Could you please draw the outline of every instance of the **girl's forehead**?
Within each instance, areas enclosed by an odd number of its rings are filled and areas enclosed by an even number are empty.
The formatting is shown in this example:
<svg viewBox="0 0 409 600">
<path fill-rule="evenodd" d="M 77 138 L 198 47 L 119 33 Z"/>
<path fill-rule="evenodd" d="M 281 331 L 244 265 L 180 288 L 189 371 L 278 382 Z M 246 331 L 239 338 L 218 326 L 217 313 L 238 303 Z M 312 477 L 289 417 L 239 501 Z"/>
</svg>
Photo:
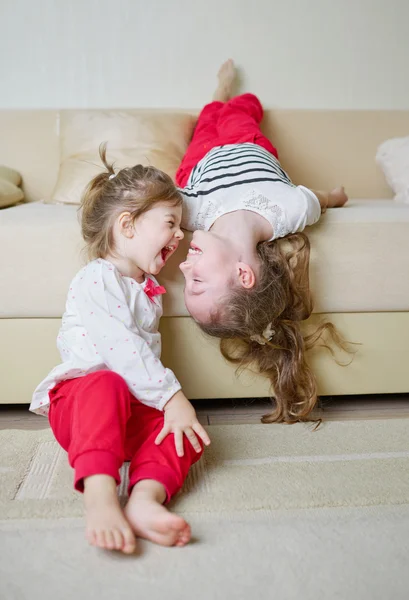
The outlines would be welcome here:
<svg viewBox="0 0 409 600">
<path fill-rule="evenodd" d="M 175 205 L 168 202 L 158 202 L 153 205 L 150 210 L 155 210 L 155 208 L 157 212 L 161 212 L 166 213 L 178 215 L 182 213 L 182 206 L 180 205 Z"/>
</svg>

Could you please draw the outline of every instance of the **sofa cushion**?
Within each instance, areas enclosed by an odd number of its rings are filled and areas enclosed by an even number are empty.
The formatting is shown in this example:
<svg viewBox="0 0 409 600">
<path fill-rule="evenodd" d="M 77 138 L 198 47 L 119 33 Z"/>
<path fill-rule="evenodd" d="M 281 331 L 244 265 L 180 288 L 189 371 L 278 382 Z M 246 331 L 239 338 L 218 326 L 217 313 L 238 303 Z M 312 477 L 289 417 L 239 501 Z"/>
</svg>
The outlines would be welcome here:
<svg viewBox="0 0 409 600">
<path fill-rule="evenodd" d="M 368 312 L 409 310 L 409 206 L 388 200 L 352 200 L 345 208 L 328 210 L 319 223 L 308 230 L 312 245 L 311 266 L 311 285 L 314 295 L 316 312 Z M 48 205 L 44 203 L 29 203 L 0 211 L 0 236 L 2 247 L 0 255 L 1 288 L 0 299 L 0 318 L 37 317 L 60 317 L 64 311 L 66 295 L 70 281 L 86 259 L 81 254 L 82 244 L 76 205 Z M 164 298 L 164 316 L 184 316 L 188 314 L 183 301 L 183 278 L 178 266 L 186 254 L 191 235 L 187 234 L 180 247 L 158 278 L 168 291 Z"/>
<path fill-rule="evenodd" d="M 150 111 L 107 111 L 86 110 L 82 111 L 62 111 L 60 119 L 60 154 L 61 162 L 57 182 L 49 202 L 58 203 L 79 204 L 83 190 L 92 178 L 104 169 L 98 151 L 101 142 L 107 142 L 107 160 L 119 169 L 137 164 L 152 165 L 164 171 L 174 178 L 176 171 L 191 138 L 196 118 L 188 113 L 170 113 Z"/>
</svg>

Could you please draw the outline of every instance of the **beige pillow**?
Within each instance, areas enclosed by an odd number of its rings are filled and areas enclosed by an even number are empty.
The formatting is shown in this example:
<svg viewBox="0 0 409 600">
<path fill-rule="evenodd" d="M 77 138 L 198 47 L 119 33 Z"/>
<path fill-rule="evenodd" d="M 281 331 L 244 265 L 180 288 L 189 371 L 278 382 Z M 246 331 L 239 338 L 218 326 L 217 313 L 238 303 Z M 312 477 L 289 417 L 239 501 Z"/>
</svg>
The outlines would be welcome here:
<svg viewBox="0 0 409 600">
<path fill-rule="evenodd" d="M 22 181 L 20 173 L 19 173 L 13 169 L 10 168 L 5 166 L 0 166 L 0 180 L 5 180 L 15 185 L 16 186 L 20 186 L 20 185 Z"/>
<path fill-rule="evenodd" d="M 190 114 L 140 110 L 126 111 L 94 111 L 66 111 L 61 113 L 60 124 L 60 139 L 61 163 L 57 182 L 51 198 L 51 202 L 79 204 L 84 188 L 95 175 L 104 169 L 98 154 L 99 145 L 103 142 L 107 142 L 107 162 L 113 162 L 116 169 L 133 166 L 138 163 L 154 166 L 164 171 L 173 178 L 191 138 L 196 118 Z"/>
<path fill-rule="evenodd" d="M 18 172 L 8 167 L 0 166 L 0 208 L 3 208 L 11 206 L 24 199 L 24 192 L 18 187 L 21 182 L 21 177 Z"/>
<path fill-rule="evenodd" d="M 0 208 L 3 208 L 11 206 L 20 201 L 24 199 L 24 193 L 20 188 L 6 180 L 0 179 Z"/>
</svg>

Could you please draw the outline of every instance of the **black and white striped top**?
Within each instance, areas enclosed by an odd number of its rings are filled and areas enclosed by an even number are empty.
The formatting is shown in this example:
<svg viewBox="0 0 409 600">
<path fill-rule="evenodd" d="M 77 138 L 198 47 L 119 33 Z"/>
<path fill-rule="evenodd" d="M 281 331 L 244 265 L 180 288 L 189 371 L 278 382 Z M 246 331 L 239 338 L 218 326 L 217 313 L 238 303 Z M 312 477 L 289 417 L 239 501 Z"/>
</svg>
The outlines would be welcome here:
<svg viewBox="0 0 409 600">
<path fill-rule="evenodd" d="M 321 213 L 319 202 L 314 193 L 303 186 L 295 186 L 274 156 L 263 147 L 250 143 L 219 146 L 210 150 L 191 172 L 187 186 L 180 190 L 183 196 L 184 204 L 182 226 L 188 230 L 203 229 L 208 231 L 216 219 L 226 213 L 241 209 L 254 211 L 267 219 L 273 227 L 272 239 L 283 237 L 289 233 L 303 230 L 306 225 L 310 225 L 318 221 Z"/>
</svg>

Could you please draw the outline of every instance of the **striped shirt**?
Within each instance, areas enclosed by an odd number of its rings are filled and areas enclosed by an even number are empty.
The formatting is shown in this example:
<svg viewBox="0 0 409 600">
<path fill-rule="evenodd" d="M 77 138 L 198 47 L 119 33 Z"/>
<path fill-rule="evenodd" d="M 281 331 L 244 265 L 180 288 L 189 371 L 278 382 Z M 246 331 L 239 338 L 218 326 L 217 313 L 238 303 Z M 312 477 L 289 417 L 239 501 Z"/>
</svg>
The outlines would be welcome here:
<svg viewBox="0 0 409 600">
<path fill-rule="evenodd" d="M 184 202 L 182 225 L 185 229 L 193 231 L 197 229 L 209 230 L 217 218 L 229 212 L 240 210 L 248 210 L 258 213 L 269 221 L 273 229 L 271 240 L 302 230 L 308 225 L 312 225 L 319 220 L 321 212 L 319 201 L 313 192 L 303 186 L 295 186 L 276 158 L 263 147 L 250 143 L 219 146 L 214 148 L 192 169 L 186 188 L 180 189 Z"/>
</svg>

